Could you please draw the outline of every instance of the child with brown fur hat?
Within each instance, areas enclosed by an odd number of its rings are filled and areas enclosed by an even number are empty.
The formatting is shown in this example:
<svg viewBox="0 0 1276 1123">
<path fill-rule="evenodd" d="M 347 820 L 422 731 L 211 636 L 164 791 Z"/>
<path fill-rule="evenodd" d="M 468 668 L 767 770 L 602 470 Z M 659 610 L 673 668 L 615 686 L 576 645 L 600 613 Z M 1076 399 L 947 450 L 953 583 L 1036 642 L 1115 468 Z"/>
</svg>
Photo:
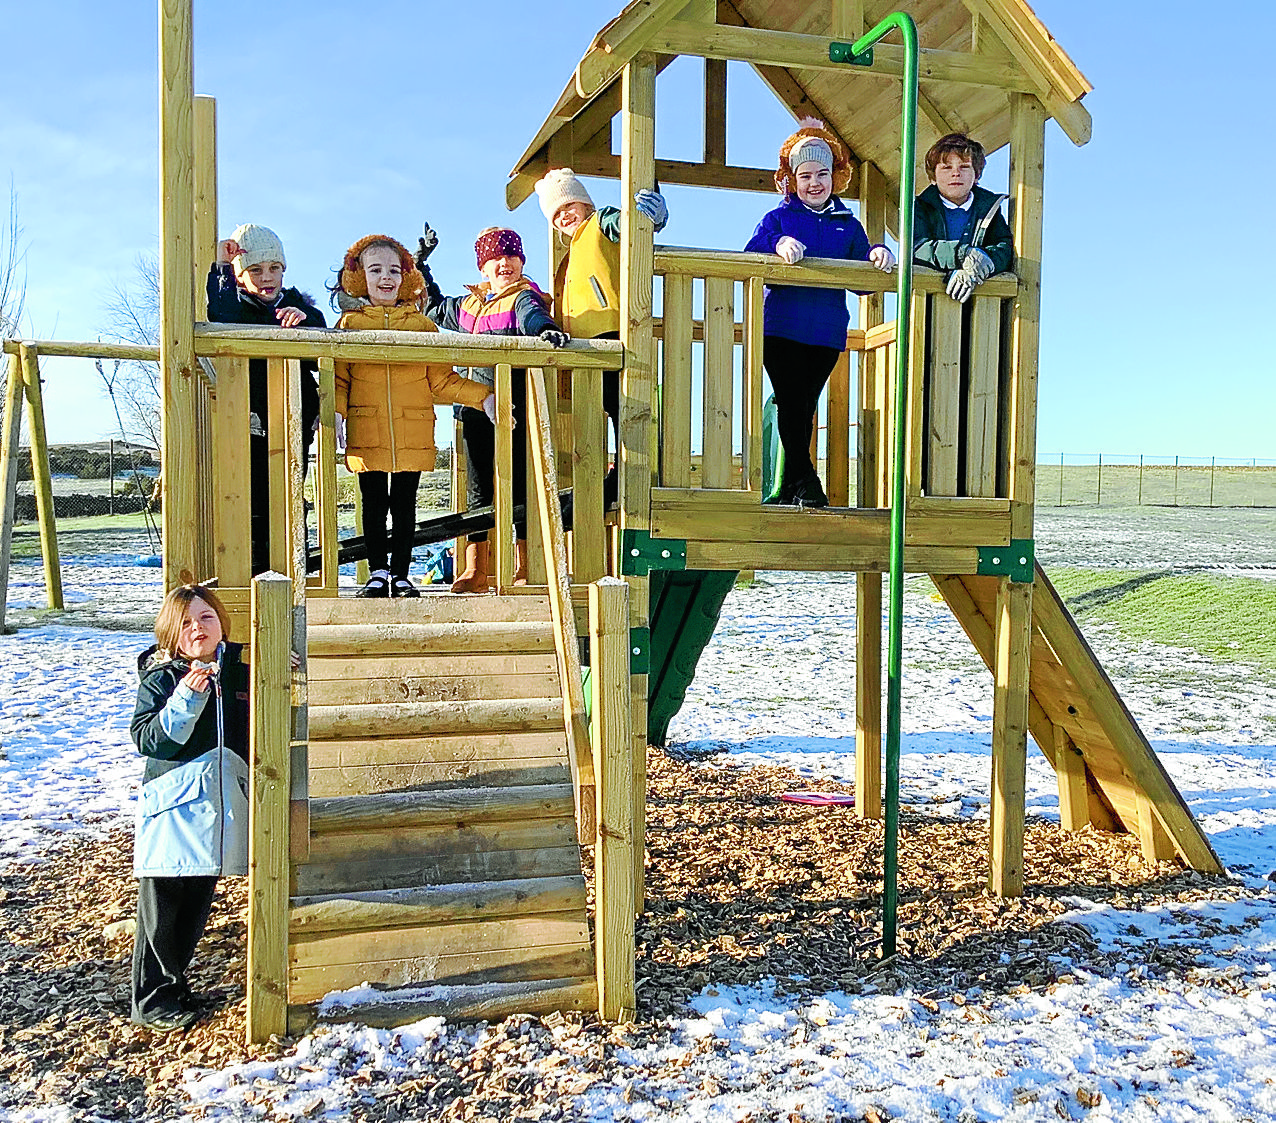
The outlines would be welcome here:
<svg viewBox="0 0 1276 1123">
<path fill-rule="evenodd" d="M 494 421 L 496 400 L 488 387 L 459 375 L 447 365 L 343 360 L 335 364 L 336 411 L 346 419 L 346 465 L 358 475 L 370 577 L 358 595 L 365 597 L 416 597 L 420 593 L 408 578 L 416 519 L 416 495 L 421 472 L 433 470 L 436 458 L 434 404 L 456 403 L 484 410 Z M 417 308 L 426 285 L 406 247 L 386 235 L 368 235 L 347 249 L 333 292 L 361 302 L 343 312 L 336 327 L 348 330 L 438 331 L 436 325 Z M 387 514 L 393 529 L 387 544 Z"/>
<path fill-rule="evenodd" d="M 765 287 L 763 364 L 773 387 L 784 466 L 778 491 L 765 502 L 814 507 L 827 506 L 828 501 L 809 453 L 813 418 L 821 392 L 841 352 L 845 349 L 849 316 L 843 289 L 770 285 Z M 848 151 L 840 139 L 816 119 L 809 118 L 782 144 L 775 182 L 785 201 L 763 217 L 745 248 L 747 252 L 774 253 L 791 266 L 807 256 L 867 261 L 886 273 L 894 269 L 895 257 L 885 245 L 871 246 L 863 227 L 835 194 L 848 186 L 851 172 Z"/>
</svg>

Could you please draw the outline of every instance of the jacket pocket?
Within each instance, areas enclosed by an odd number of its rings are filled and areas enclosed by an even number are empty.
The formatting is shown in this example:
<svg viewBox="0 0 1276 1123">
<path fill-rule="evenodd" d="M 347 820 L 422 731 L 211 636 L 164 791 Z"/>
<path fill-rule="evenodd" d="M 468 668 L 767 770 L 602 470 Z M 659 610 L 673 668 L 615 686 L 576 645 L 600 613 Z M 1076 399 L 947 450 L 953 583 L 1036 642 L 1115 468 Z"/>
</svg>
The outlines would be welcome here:
<svg viewBox="0 0 1276 1123">
<path fill-rule="evenodd" d="M 590 275 L 589 281 L 595 297 L 600 307 L 605 309 L 609 307 L 607 299 L 595 275 Z"/>
<path fill-rule="evenodd" d="M 433 410 L 413 409 L 404 408 L 402 412 L 402 421 L 395 424 L 397 429 L 401 423 L 402 431 L 399 435 L 399 447 L 411 449 L 428 449 L 434 447 L 434 439 L 435 415 Z"/>
<path fill-rule="evenodd" d="M 138 799 L 134 849 L 134 877 L 214 876 L 221 871 L 221 827 L 219 809 L 211 797 L 211 789 L 217 782 L 217 749 L 205 754 L 144 784 Z"/>
</svg>

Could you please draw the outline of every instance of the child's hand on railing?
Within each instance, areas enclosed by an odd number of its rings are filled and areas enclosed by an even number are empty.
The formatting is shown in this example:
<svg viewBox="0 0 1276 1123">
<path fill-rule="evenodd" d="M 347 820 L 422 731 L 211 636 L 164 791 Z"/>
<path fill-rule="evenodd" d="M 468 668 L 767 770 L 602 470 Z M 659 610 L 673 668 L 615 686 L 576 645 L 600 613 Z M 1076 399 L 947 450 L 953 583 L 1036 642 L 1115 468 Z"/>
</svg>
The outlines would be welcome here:
<svg viewBox="0 0 1276 1123">
<path fill-rule="evenodd" d="M 495 426 L 497 422 L 496 398 L 494 393 L 490 393 L 484 400 L 481 407 L 491 423 Z"/>
<path fill-rule="evenodd" d="M 276 309 L 275 314 L 282 328 L 292 328 L 304 324 L 306 314 L 296 307 L 284 307 Z"/>
<path fill-rule="evenodd" d="M 896 258 L 890 249 L 882 244 L 871 248 L 868 258 L 869 263 L 879 270 L 888 273 L 892 272 L 896 265 Z"/>
<path fill-rule="evenodd" d="M 976 247 L 971 247 L 966 250 L 962 260 L 962 268 L 974 276 L 976 286 L 991 277 L 996 271 L 995 264 L 989 255 L 981 249 Z"/>
<path fill-rule="evenodd" d="M 804 255 L 806 247 L 802 242 L 790 236 L 784 235 L 777 240 L 775 251 L 778 256 L 788 264 L 792 265 L 798 263 Z"/>
<path fill-rule="evenodd" d="M 570 341 L 570 337 L 566 332 L 553 328 L 546 328 L 539 333 L 539 338 L 544 341 L 548 342 L 555 348 L 560 348 L 566 345 Z"/>
</svg>

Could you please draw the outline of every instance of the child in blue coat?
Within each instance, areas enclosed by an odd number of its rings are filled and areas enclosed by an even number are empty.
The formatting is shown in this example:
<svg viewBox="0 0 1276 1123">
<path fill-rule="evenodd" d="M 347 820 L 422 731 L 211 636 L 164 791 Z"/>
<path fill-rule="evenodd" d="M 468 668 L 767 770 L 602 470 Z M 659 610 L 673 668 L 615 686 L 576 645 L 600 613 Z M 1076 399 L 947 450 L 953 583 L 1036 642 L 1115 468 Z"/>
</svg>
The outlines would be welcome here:
<svg viewBox="0 0 1276 1123">
<path fill-rule="evenodd" d="M 820 395 L 845 345 L 849 318 L 843 289 L 770 285 L 765 288 L 763 363 L 772 385 L 777 411 L 777 427 L 784 454 L 784 468 L 778 492 L 766 502 L 812 507 L 827 507 L 828 501 L 809 453 L 813 419 Z M 748 252 L 774 253 L 790 265 L 807 256 L 866 261 L 888 273 L 895 267 L 894 254 L 884 245 L 871 246 L 863 227 L 835 193 L 848 185 L 851 172 L 848 152 L 842 142 L 820 122 L 809 117 L 781 147 L 775 186 L 785 198 L 782 204 L 765 215 L 744 249 Z"/>
</svg>

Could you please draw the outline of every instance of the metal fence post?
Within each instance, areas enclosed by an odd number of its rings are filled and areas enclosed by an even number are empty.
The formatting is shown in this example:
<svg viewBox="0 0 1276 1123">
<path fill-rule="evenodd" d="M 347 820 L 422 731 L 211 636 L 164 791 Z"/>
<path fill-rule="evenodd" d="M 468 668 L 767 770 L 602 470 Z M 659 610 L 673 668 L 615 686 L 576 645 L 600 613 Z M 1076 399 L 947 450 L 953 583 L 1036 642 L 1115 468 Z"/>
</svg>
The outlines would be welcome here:
<svg viewBox="0 0 1276 1123">
<path fill-rule="evenodd" d="M 1209 486 L 1209 505 L 1212 509 L 1214 505 L 1214 497 L 1215 457 L 1211 457 L 1210 483 Z"/>
<path fill-rule="evenodd" d="M 1063 503 L 1064 462 L 1065 454 L 1061 451 L 1060 456 L 1059 493 L 1058 506 L 1062 507 Z"/>
<path fill-rule="evenodd" d="M 1173 505 L 1177 507 L 1178 488 L 1179 480 L 1179 456 L 1175 455 L 1174 478 L 1174 496 Z"/>
<path fill-rule="evenodd" d="M 1144 454 L 1140 454 L 1139 461 L 1138 492 L 1137 505 L 1142 506 L 1143 475 Z"/>
</svg>

